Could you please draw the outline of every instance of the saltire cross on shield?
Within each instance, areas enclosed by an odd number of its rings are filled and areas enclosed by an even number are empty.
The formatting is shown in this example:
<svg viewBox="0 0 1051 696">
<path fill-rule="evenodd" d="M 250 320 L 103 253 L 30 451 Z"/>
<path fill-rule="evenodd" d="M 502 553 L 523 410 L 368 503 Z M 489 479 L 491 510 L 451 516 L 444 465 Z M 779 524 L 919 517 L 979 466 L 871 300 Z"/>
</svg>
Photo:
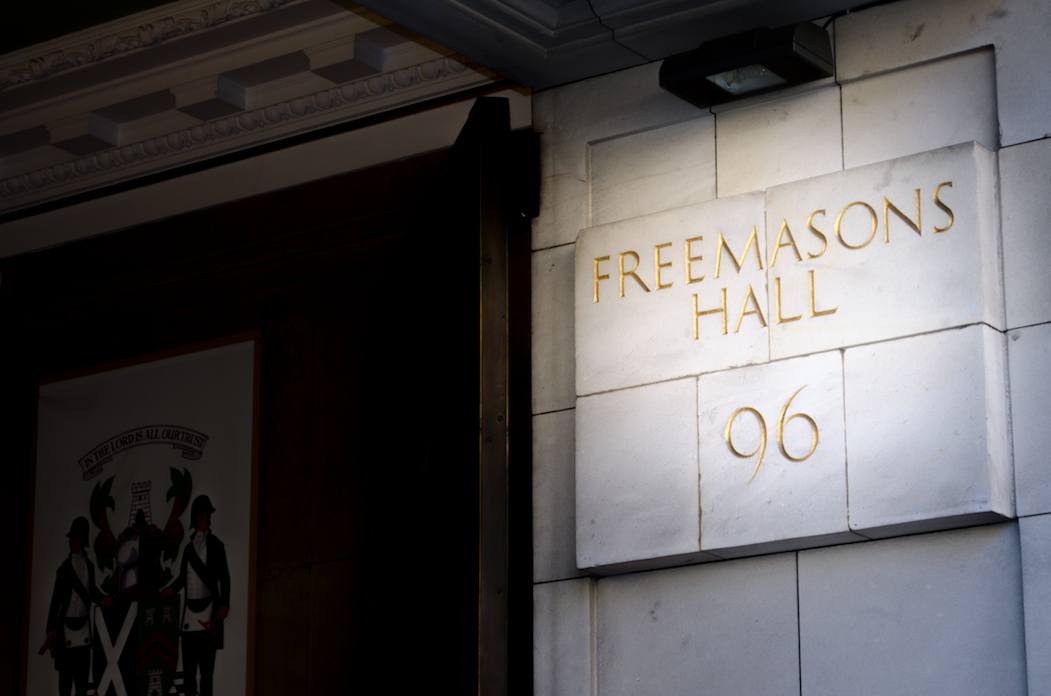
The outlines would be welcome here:
<svg viewBox="0 0 1051 696">
<path fill-rule="evenodd" d="M 102 696 L 169 696 L 175 676 L 178 662 L 179 619 L 180 599 L 176 596 L 165 599 L 149 599 L 131 603 L 114 641 L 101 610 L 96 624 L 99 643 L 105 660 L 105 665 L 96 687 L 96 695 Z"/>
</svg>

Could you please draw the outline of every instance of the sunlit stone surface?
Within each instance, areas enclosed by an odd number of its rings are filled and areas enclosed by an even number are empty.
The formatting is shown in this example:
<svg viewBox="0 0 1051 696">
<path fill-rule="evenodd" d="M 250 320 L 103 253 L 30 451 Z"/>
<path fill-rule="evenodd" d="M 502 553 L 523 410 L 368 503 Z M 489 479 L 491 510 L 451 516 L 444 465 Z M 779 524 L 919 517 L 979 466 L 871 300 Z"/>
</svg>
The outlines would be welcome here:
<svg viewBox="0 0 1051 696">
<path fill-rule="evenodd" d="M 716 197 L 715 142 L 714 117 L 708 116 L 676 124 L 597 142 L 590 145 L 590 185 L 591 219 L 593 224 L 601 224 L 662 210 L 706 201 Z"/>
<path fill-rule="evenodd" d="M 533 590 L 533 667 L 535 696 L 590 696 L 592 639 L 591 612 L 592 582 L 589 578 L 537 584 Z"/>
<path fill-rule="evenodd" d="M 1023 593 L 1025 616 L 1025 634 L 1026 638 L 1029 694 L 1051 694 L 1051 660 L 1046 659 L 1051 652 L 1051 514 L 1019 519 L 1019 527 L 1022 559 Z"/>
<path fill-rule="evenodd" d="M 848 532 L 846 466 L 844 449 L 842 355 L 837 351 L 701 376 L 698 386 L 701 499 L 701 548 L 722 557 L 849 541 L 859 538 Z"/>
<path fill-rule="evenodd" d="M 597 596 L 597 672 L 601 696 L 637 696 L 645 694 L 743 694 L 763 696 L 799 696 L 795 555 L 784 554 L 598 580 Z"/>
<path fill-rule="evenodd" d="M 799 552 L 798 572 L 802 691 L 809 696 L 841 696 L 848 694 L 950 696 L 970 695 L 1025 696 L 1026 688 L 1018 533 L 1013 523 Z"/>
<path fill-rule="evenodd" d="M 577 242 L 575 292 L 576 311 L 577 393 L 581 395 L 764 361 L 769 355 L 766 319 L 765 275 L 759 255 L 765 246 L 762 194 L 747 194 L 590 228 L 582 232 Z M 687 245 L 692 259 L 687 276 Z M 662 264 L 658 283 L 656 263 Z M 739 271 L 731 253 L 742 266 Z"/>
<path fill-rule="evenodd" d="M 965 144 L 777 187 L 767 191 L 767 236 L 771 260 L 769 265 L 771 357 L 785 357 L 980 322 L 1000 329 L 1004 327 L 1000 246 L 996 208 L 995 157 L 981 146 Z M 778 277 L 781 293 L 778 312 Z"/>
<path fill-rule="evenodd" d="M 1051 397 L 1051 323 L 1011 331 L 1008 335 L 1008 346 L 1010 374 L 1011 422 L 1012 427 L 1017 511 L 1019 516 L 1051 512 Z"/>
<path fill-rule="evenodd" d="M 1002 333 L 978 325 L 846 350 L 845 356 L 846 424 L 851 529 L 868 536 L 885 536 L 993 521 L 1014 515 L 1008 419 L 1005 339 Z"/>
<path fill-rule="evenodd" d="M 577 464 L 576 473 L 577 563 L 582 569 L 664 558 L 699 553 L 699 499 L 697 473 L 696 379 L 685 379 L 578 399 L 576 419 Z"/>
</svg>

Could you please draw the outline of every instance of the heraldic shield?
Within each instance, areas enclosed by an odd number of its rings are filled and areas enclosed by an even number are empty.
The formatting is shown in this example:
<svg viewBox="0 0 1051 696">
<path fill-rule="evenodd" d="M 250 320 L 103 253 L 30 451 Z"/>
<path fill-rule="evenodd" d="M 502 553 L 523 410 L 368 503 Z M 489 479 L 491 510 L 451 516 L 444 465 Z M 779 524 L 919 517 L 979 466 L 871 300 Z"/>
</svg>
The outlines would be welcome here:
<svg viewBox="0 0 1051 696">
<path fill-rule="evenodd" d="M 39 452 L 34 479 L 34 506 L 30 586 L 26 622 L 38 655 L 25 661 L 26 696 L 72 692 L 94 696 L 184 696 L 197 693 L 242 696 L 247 693 L 248 620 L 252 613 L 247 590 L 252 577 L 249 548 L 253 526 L 255 341 L 240 341 L 39 386 L 39 441 L 49 445 Z M 231 541 L 229 548 L 211 531 L 212 498 L 221 502 L 222 535 Z M 208 615 L 190 617 L 183 606 L 211 597 Z M 222 649 L 222 670 L 215 674 L 216 652 Z M 238 581 L 237 592 L 230 587 L 231 575 Z M 224 435 L 213 440 L 213 428 Z"/>
<path fill-rule="evenodd" d="M 178 596 L 165 599 L 152 599 L 141 601 L 134 630 L 135 642 L 129 648 L 134 651 L 134 680 L 129 693 L 135 696 L 166 696 L 170 694 L 178 663 L 179 622 L 180 600 Z"/>
</svg>

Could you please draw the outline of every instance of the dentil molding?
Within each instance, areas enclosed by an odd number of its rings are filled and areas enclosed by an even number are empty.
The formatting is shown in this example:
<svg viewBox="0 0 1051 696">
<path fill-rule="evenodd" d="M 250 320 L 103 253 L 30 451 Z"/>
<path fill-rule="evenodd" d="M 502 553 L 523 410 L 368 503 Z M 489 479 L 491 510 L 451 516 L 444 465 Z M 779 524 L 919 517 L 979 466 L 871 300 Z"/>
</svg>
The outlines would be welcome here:
<svg viewBox="0 0 1051 696">
<path fill-rule="evenodd" d="M 0 180 L 0 209 L 13 209 L 69 193 L 196 161 L 251 145 L 261 144 L 293 133 L 303 132 L 336 122 L 348 121 L 388 109 L 491 82 L 492 78 L 476 69 L 463 57 L 444 56 L 409 67 L 356 80 L 300 97 L 219 118 L 135 143 L 108 149 Z"/>
<path fill-rule="evenodd" d="M 194 0 L 165 6 L 157 10 L 141 13 L 10 54 L 0 62 L 0 92 L 31 82 L 51 77 L 60 73 L 161 44 L 192 33 L 210 29 L 235 21 L 301 2 L 306 0 Z"/>
<path fill-rule="evenodd" d="M 492 73 L 453 52 L 392 26 L 386 18 L 334 0 L 184 0 L 0 57 L 0 214 L 28 209 L 42 203 L 140 177 L 494 82 Z"/>
</svg>

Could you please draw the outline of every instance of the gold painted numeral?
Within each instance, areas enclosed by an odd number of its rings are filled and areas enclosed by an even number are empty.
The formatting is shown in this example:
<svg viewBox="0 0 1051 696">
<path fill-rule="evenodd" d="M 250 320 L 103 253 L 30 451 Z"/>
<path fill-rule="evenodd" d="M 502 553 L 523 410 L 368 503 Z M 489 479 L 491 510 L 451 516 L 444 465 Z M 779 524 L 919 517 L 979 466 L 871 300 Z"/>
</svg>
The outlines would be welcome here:
<svg viewBox="0 0 1051 696">
<path fill-rule="evenodd" d="M 765 419 L 759 411 L 751 407 L 745 406 L 735 410 L 726 424 L 724 431 L 724 438 L 729 449 L 734 456 L 745 459 L 756 456 L 755 464 L 749 483 L 754 479 L 758 472 L 765 454 L 767 438 L 767 431 Z M 733 445 L 731 432 L 733 424 L 738 416 L 745 412 L 753 414 L 759 423 L 760 433 L 760 441 L 755 451 L 751 453 L 742 453 Z"/>
<path fill-rule="evenodd" d="M 748 482 L 752 482 L 760 470 L 767 446 L 767 427 L 765 417 L 756 409 L 749 406 L 742 406 L 733 411 L 724 428 L 724 439 L 730 452 L 736 457 L 743 459 L 755 458 L 755 464 Z M 810 415 L 800 412 L 787 415 L 792 402 L 806 386 L 806 384 L 795 391 L 786 401 L 780 410 L 776 425 L 776 441 L 780 452 L 787 459 L 794 462 L 802 462 L 811 457 L 816 450 L 819 443 L 819 427 Z M 750 453 L 740 452 L 733 443 L 732 431 L 735 420 L 743 413 L 751 413 L 758 421 L 760 437 L 759 443 L 754 451 Z M 811 427 L 811 443 L 807 452 L 800 456 L 791 455 L 785 447 L 783 434 L 785 425 L 795 419 L 804 419 Z"/>
</svg>

